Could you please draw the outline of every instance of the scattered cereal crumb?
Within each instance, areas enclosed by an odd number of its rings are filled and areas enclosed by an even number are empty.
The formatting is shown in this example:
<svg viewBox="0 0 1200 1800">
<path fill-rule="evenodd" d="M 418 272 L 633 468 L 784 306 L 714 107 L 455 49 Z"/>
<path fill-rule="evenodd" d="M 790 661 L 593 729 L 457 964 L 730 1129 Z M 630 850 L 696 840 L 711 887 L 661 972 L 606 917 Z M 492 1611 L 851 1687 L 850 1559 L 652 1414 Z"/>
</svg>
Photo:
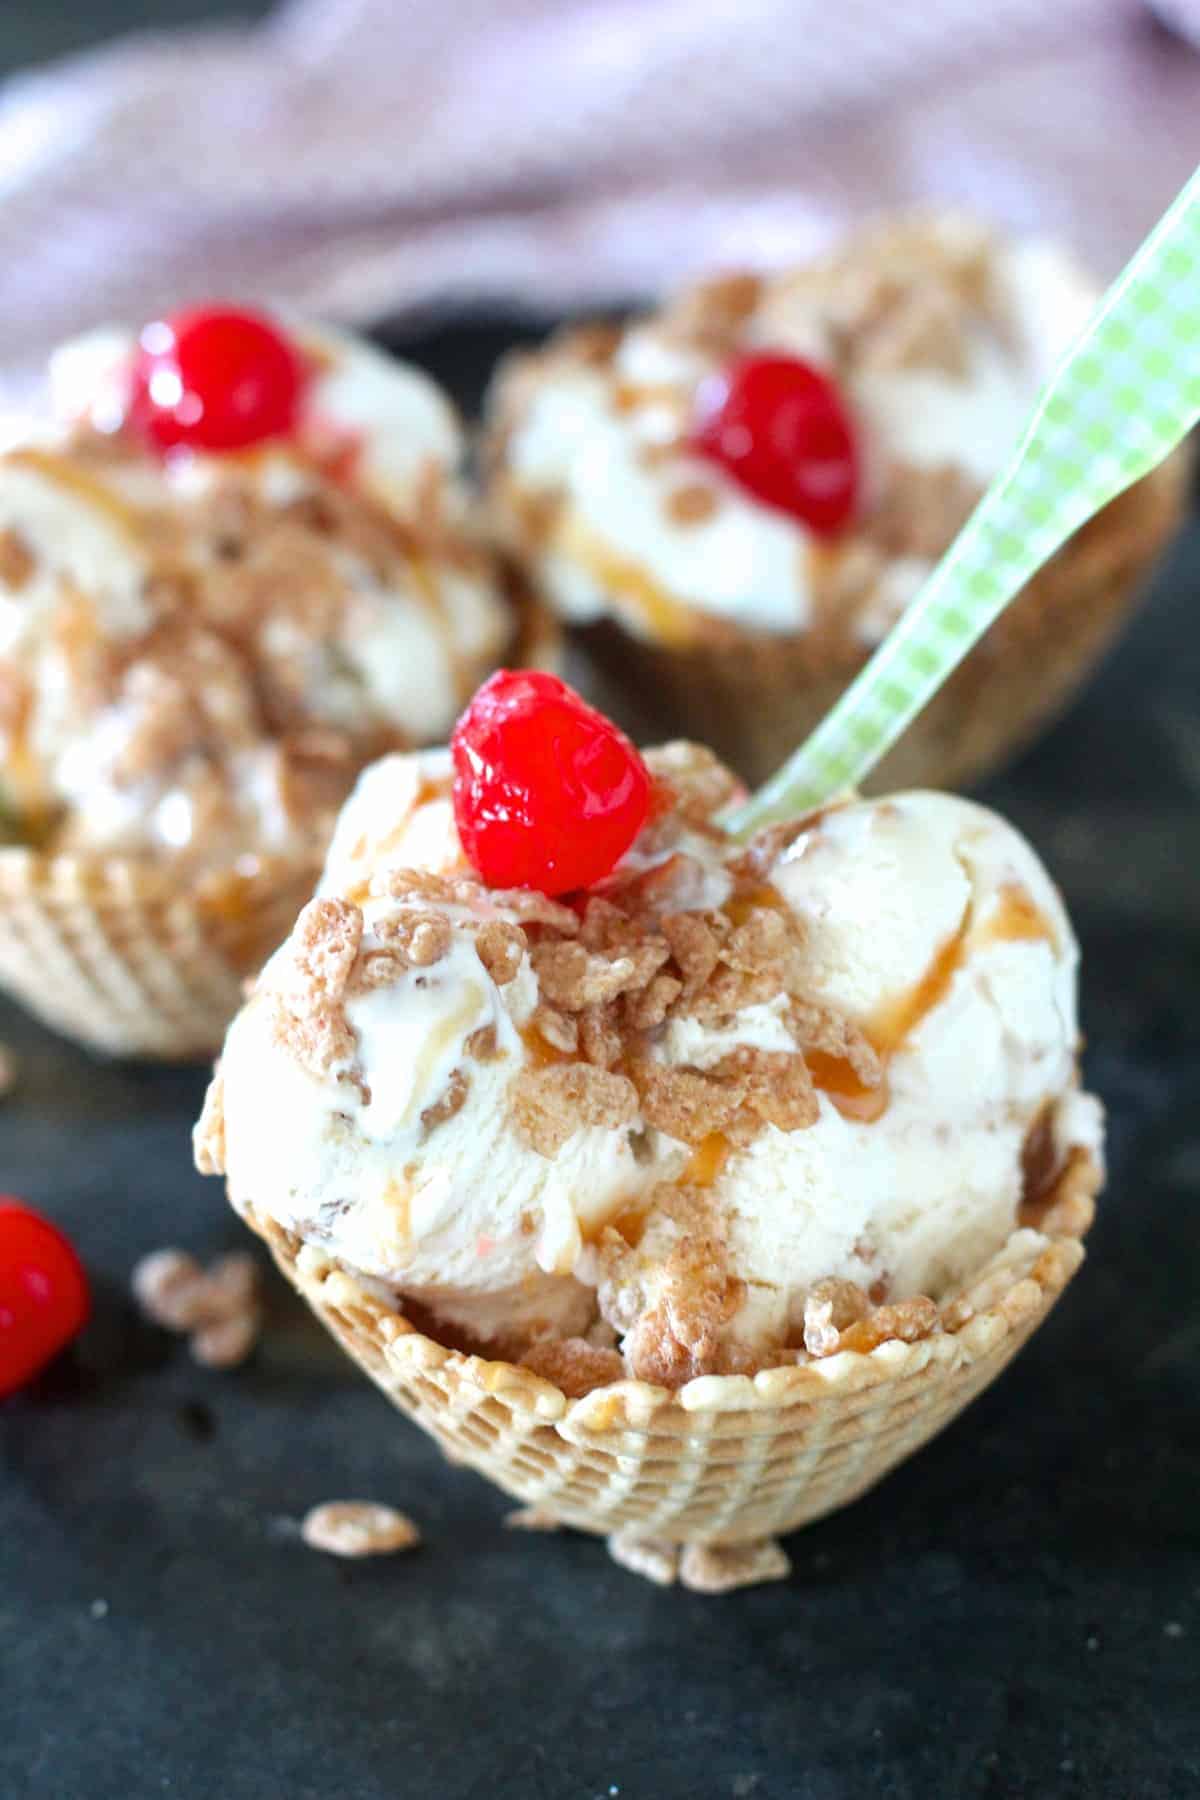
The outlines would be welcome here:
<svg viewBox="0 0 1200 1800">
<path fill-rule="evenodd" d="M 89 1608 L 90 1616 L 97 1620 L 105 1618 L 109 1611 L 109 1603 L 104 1598 L 97 1598 L 92 1601 Z"/>
<path fill-rule="evenodd" d="M 16 593 L 25 587 L 36 569 L 36 560 L 25 539 L 14 529 L 10 528 L 0 532 L 0 583 Z"/>
<path fill-rule="evenodd" d="M 804 1344 L 810 1355 L 818 1358 L 833 1354 L 839 1347 L 842 1332 L 865 1316 L 868 1310 L 867 1296 L 858 1285 L 850 1281 L 829 1278 L 816 1282 L 806 1297 L 804 1305 Z"/>
<path fill-rule="evenodd" d="M 690 482 L 670 490 L 665 501 L 665 512 L 673 522 L 683 525 L 702 523 L 712 517 L 718 509 L 718 498 L 713 486 L 699 482 Z"/>
<path fill-rule="evenodd" d="M 151 1320 L 171 1330 L 190 1331 L 201 1322 L 206 1278 L 197 1260 L 189 1254 L 177 1248 L 163 1248 L 142 1258 L 134 1268 L 131 1280 L 132 1290 L 140 1308 Z"/>
<path fill-rule="evenodd" d="M 225 1318 L 206 1325 L 192 1335 L 190 1342 L 191 1356 L 202 1366 L 219 1369 L 227 1369 L 239 1366 L 248 1358 L 254 1348 L 259 1336 L 260 1320 L 256 1308 L 242 1312 L 236 1312 Z"/>
<path fill-rule="evenodd" d="M 414 1547 L 420 1543 L 419 1529 L 408 1516 L 386 1505 L 364 1501 L 334 1501 L 315 1506 L 305 1515 L 300 1527 L 300 1536 L 309 1547 L 337 1556 L 355 1558 L 400 1552 Z"/>
<path fill-rule="evenodd" d="M 503 1522 L 506 1529 L 545 1533 L 557 1532 L 561 1527 L 561 1523 L 552 1513 L 533 1505 L 513 1509 L 505 1517 Z"/>
<path fill-rule="evenodd" d="M 131 1281 L 134 1296 L 145 1315 L 164 1328 L 189 1336 L 194 1360 L 211 1368 L 231 1368 L 243 1362 L 254 1348 L 262 1324 L 259 1298 L 260 1270 L 256 1259 L 245 1251 L 232 1252 L 215 1260 L 206 1271 L 193 1256 L 177 1248 L 167 1248 L 147 1254 L 135 1267 Z"/>
<path fill-rule="evenodd" d="M 768 1538 L 759 1541 L 726 1545 L 691 1544 L 684 1547 L 679 1563 L 679 1578 L 682 1585 L 696 1592 L 714 1594 L 732 1591 L 738 1588 L 787 1578 L 791 1570 L 791 1561 L 777 1540 Z"/>
<path fill-rule="evenodd" d="M 1172 1620 L 1166 1622 L 1163 1628 L 1164 1635 L 1172 1639 L 1181 1639 L 1184 1635 L 1184 1626 L 1178 1621 Z"/>
<path fill-rule="evenodd" d="M 614 1349 L 590 1345 L 580 1337 L 561 1339 L 543 1339 L 532 1345 L 521 1358 L 521 1365 L 540 1377 L 555 1384 L 570 1398 L 579 1398 L 602 1386 L 621 1380 L 625 1373 L 624 1361 Z"/>
<path fill-rule="evenodd" d="M 638 1537 L 635 1533 L 619 1532 L 608 1537 L 607 1546 L 610 1556 L 620 1566 L 661 1586 L 671 1586 L 675 1582 L 678 1566 L 678 1549 L 676 1545 L 657 1540 Z"/>
</svg>

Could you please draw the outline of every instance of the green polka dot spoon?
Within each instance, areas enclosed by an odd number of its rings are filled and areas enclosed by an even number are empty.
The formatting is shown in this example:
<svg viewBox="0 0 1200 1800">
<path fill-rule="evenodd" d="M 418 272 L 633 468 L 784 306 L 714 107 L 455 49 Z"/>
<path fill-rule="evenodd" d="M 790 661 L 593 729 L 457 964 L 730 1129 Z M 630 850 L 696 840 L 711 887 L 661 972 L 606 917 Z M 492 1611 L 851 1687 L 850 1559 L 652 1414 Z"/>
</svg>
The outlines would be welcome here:
<svg viewBox="0 0 1200 1800">
<path fill-rule="evenodd" d="M 862 781 L 993 621 L 1045 561 L 1089 518 L 1168 455 L 1200 418 L 1200 169 L 1113 285 L 1043 391 L 1031 421 L 1005 472 L 993 483 L 924 588 L 822 724 L 758 793 L 726 818 L 739 836 L 818 806 Z"/>
</svg>

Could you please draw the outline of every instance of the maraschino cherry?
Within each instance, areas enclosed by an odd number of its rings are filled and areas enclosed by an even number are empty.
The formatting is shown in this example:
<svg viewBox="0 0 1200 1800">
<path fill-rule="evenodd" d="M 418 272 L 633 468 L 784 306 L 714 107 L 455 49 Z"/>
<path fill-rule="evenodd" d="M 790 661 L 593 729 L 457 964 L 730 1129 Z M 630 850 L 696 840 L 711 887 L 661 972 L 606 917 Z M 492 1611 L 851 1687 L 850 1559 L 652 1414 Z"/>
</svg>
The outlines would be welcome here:
<svg viewBox="0 0 1200 1800">
<path fill-rule="evenodd" d="M 765 353 L 740 355 L 700 387 L 690 449 L 720 465 L 731 478 L 762 503 L 797 518 L 816 536 L 833 535 L 845 527 L 853 513 L 859 487 L 859 458 L 854 427 L 836 387 L 826 375 L 806 361 L 790 355 Z"/>
<path fill-rule="evenodd" d="M 80 1260 L 66 1238 L 50 1222 L 12 1197 L 0 1196 L 0 1397 L 16 1392 L 75 1338 L 86 1322 L 90 1308 L 88 1285 Z"/>
<path fill-rule="evenodd" d="M 452 737 L 455 818 L 465 853 L 484 880 L 493 887 L 532 888 L 555 896 L 591 886 L 612 872 L 647 820 L 652 780 L 635 747 L 619 729 L 557 677 L 543 672 L 500 670 L 481 687 L 459 721 Z"/>
<path fill-rule="evenodd" d="M 292 433 L 296 427 L 309 377 L 303 356 L 273 321 L 254 311 L 215 306 L 184 311 L 146 325 L 141 333 L 131 369 L 128 408 L 130 422 L 161 454 L 181 447 L 208 452 L 230 452 Z"/>
</svg>

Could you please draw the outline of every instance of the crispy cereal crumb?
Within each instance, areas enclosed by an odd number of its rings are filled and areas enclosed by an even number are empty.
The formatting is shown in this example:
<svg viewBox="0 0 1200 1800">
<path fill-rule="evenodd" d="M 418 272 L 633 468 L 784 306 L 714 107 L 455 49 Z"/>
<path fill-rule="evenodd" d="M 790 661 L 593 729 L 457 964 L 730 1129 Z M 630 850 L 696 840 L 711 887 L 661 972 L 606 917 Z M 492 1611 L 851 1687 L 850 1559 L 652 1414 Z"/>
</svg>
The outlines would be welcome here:
<svg viewBox="0 0 1200 1800">
<path fill-rule="evenodd" d="M 475 936 L 476 951 L 482 964 L 497 986 L 504 986 L 513 980 L 518 972 L 527 944 L 525 933 L 520 926 L 507 921 L 499 920 L 485 923 Z"/>
<path fill-rule="evenodd" d="M 881 1306 L 868 1316 L 847 1328 L 841 1335 L 839 1349 L 867 1352 L 890 1340 L 912 1343 L 931 1335 L 940 1322 L 937 1304 L 928 1297 L 918 1296 L 889 1305 Z"/>
<path fill-rule="evenodd" d="M 534 948 L 531 957 L 542 994 L 553 1004 L 570 1012 L 605 1003 L 628 991 L 636 991 L 644 986 L 670 954 L 666 942 L 648 941 L 612 959 L 589 951 L 579 942 L 545 943 Z"/>
<path fill-rule="evenodd" d="M 165 1248 L 146 1255 L 136 1264 L 131 1277 L 131 1287 L 139 1307 L 148 1318 L 170 1330 L 191 1331 L 206 1318 L 207 1277 L 195 1257 L 177 1248 Z"/>
<path fill-rule="evenodd" d="M 681 525 L 699 524 L 712 517 L 718 509 L 718 495 L 711 485 L 699 482 L 690 482 L 670 490 L 665 501 L 665 510 L 669 520 Z"/>
<path fill-rule="evenodd" d="M 694 1069 L 661 1065 L 645 1062 L 637 1067 L 637 1079 L 643 1112 L 647 1123 L 687 1144 L 696 1145 L 713 1132 L 726 1131 L 732 1124 L 742 1099 L 741 1088 Z"/>
<path fill-rule="evenodd" d="M 586 1007 L 578 1016 L 579 1048 L 586 1062 L 602 1068 L 612 1068 L 620 1059 L 623 1049 L 623 1041 L 614 1020 L 612 1007 Z"/>
<path fill-rule="evenodd" d="M 551 1513 L 535 1506 L 531 1505 L 517 1508 L 506 1514 L 503 1522 L 504 1528 L 543 1533 L 551 1533 L 561 1529 L 561 1522 Z"/>
<path fill-rule="evenodd" d="M 777 1539 L 768 1539 L 724 1545 L 690 1544 L 683 1547 L 678 1570 L 680 1584 L 696 1593 L 717 1594 L 748 1586 L 786 1579 L 792 1570 L 790 1560 Z"/>
<path fill-rule="evenodd" d="M 640 1537 L 633 1531 L 625 1530 L 611 1535 L 607 1540 L 607 1548 L 612 1559 L 620 1566 L 660 1586 L 672 1586 L 676 1578 L 679 1556 L 679 1547 L 669 1542 Z"/>
<path fill-rule="evenodd" d="M 499 1047 L 495 1025 L 490 1023 L 475 1029 L 468 1037 L 465 1042 L 466 1053 L 477 1061 L 488 1062 L 495 1060 L 499 1052 Z"/>
<path fill-rule="evenodd" d="M 672 1250 L 661 1271 L 657 1304 L 641 1315 L 624 1339 L 623 1354 L 631 1372 L 638 1378 L 672 1390 L 701 1375 L 733 1371 L 737 1347 L 722 1342 L 722 1328 L 734 1316 L 745 1295 L 744 1283 L 729 1274 L 725 1247 L 715 1236 L 687 1235 Z"/>
<path fill-rule="evenodd" d="M 218 1369 L 231 1369 L 240 1365 L 249 1357 L 258 1341 L 262 1319 L 257 1308 L 251 1307 L 205 1325 L 193 1333 L 190 1342 L 190 1352 L 195 1361 L 203 1366 Z"/>
<path fill-rule="evenodd" d="M 257 1340 L 262 1319 L 258 1299 L 261 1272 L 255 1258 L 247 1252 L 232 1252 L 218 1259 L 206 1270 L 188 1253 L 172 1247 L 149 1254 L 136 1265 L 130 1283 L 141 1310 L 163 1328 L 190 1335 L 193 1358 L 209 1367 L 232 1367 L 246 1359 Z"/>
<path fill-rule="evenodd" d="M 0 584 L 17 593 L 26 586 L 33 574 L 36 566 L 35 558 L 25 539 L 15 529 L 10 528 L 0 531 Z"/>
<path fill-rule="evenodd" d="M 457 1115 L 465 1102 L 469 1091 L 469 1077 L 460 1069 L 454 1069 L 451 1074 L 446 1089 L 436 1102 L 425 1108 L 421 1114 L 421 1125 L 426 1136 L 439 1126 Z"/>
<path fill-rule="evenodd" d="M 233 1251 L 219 1258 L 209 1265 L 205 1276 L 208 1293 L 208 1307 L 210 1316 L 223 1317 L 232 1312 L 241 1312 L 257 1304 L 261 1283 L 261 1270 L 257 1259 L 248 1251 Z"/>
<path fill-rule="evenodd" d="M 869 1305 L 867 1296 L 855 1282 L 828 1278 L 814 1284 L 805 1298 L 804 1309 L 804 1346 L 811 1355 L 818 1358 L 832 1354 L 838 1350 L 842 1332 L 866 1316 Z"/>
<path fill-rule="evenodd" d="M 566 1055 L 573 1055 L 579 1047 L 579 1026 L 577 1020 L 551 1006 L 539 1005 L 535 1010 L 530 1021 L 530 1026 L 548 1045 Z"/>
<path fill-rule="evenodd" d="M 597 1388 L 624 1379 L 625 1369 L 621 1356 L 614 1349 L 594 1347 L 581 1337 L 563 1339 L 544 1339 L 531 1346 L 521 1358 L 521 1366 L 555 1385 L 569 1398 L 580 1398 Z"/>
<path fill-rule="evenodd" d="M 413 921 L 404 948 L 411 964 L 417 967 L 427 967 L 436 963 L 448 952 L 452 938 L 452 931 L 449 921 L 439 915 L 431 913 L 422 915 Z"/>
<path fill-rule="evenodd" d="M 539 1154 L 551 1158 L 575 1131 L 586 1126 L 602 1126 L 615 1129 L 633 1122 L 637 1115 L 637 1091 L 627 1078 L 587 1064 L 574 1063 L 554 1066 L 524 1075 L 512 1099 L 517 1127 L 531 1147 Z"/>
<path fill-rule="evenodd" d="M 364 917 L 357 906 L 339 899 L 314 899 L 302 909 L 293 932 L 293 958 L 296 970 L 316 994 L 333 1001 L 339 1000 L 345 992 L 361 943 Z"/>
<path fill-rule="evenodd" d="M 656 781 L 665 786 L 685 822 L 696 826 L 707 826 L 715 813 L 735 798 L 742 788 L 739 779 L 707 747 L 682 738 L 645 751 L 645 761 Z"/>
<path fill-rule="evenodd" d="M 406 1551 L 420 1544 L 420 1533 L 412 1518 L 388 1506 L 365 1501 L 326 1502 L 314 1507 L 305 1515 L 300 1528 L 301 1537 L 308 1547 L 341 1557 L 355 1558 Z"/>
</svg>

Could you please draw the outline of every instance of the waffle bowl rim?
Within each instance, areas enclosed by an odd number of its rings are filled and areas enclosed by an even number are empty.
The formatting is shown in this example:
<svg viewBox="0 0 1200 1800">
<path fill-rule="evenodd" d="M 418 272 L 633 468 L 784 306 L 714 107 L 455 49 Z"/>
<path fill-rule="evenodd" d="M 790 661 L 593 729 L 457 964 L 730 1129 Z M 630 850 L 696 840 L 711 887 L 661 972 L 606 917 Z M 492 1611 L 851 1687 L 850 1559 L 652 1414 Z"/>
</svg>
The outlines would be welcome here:
<svg viewBox="0 0 1200 1800">
<path fill-rule="evenodd" d="M 1030 1315 L 1048 1313 L 1084 1260 L 1083 1240 L 1095 1216 L 1095 1198 L 1104 1182 L 1102 1159 L 1088 1148 L 1075 1147 L 1047 1196 L 1041 1228 L 1018 1224 L 998 1253 L 963 1282 L 943 1303 L 987 1290 L 988 1300 L 960 1324 L 911 1343 L 889 1338 L 869 1351 L 846 1350 L 812 1362 L 768 1368 L 753 1375 L 703 1375 L 673 1390 L 630 1377 L 572 1399 L 550 1381 L 515 1363 L 452 1349 L 416 1328 L 395 1304 L 387 1304 L 331 1258 L 243 1202 L 236 1209 L 246 1224 L 262 1238 L 288 1281 L 320 1313 L 325 1305 L 348 1304 L 369 1317 L 385 1361 L 416 1373 L 442 1372 L 486 1398 L 496 1397 L 530 1425 L 552 1425 L 565 1439 L 583 1444 L 623 1432 L 683 1434 L 698 1415 L 753 1416 L 861 1393 L 910 1378 L 939 1363 L 949 1375 L 994 1352 L 1008 1335 L 1017 1335 L 1020 1347 Z"/>
<path fill-rule="evenodd" d="M 175 972 L 192 976 L 220 1011 L 216 988 L 228 986 L 230 1016 L 236 1007 L 236 992 L 286 935 L 289 922 L 317 883 L 321 863 L 311 856 L 251 852 L 189 881 L 172 860 L 101 852 L 49 850 L 19 843 L 0 845 L 0 933 L 15 938 L 13 910 L 24 906 L 55 927 L 65 918 L 94 920 L 125 910 L 133 917 L 158 914 L 163 945 Z M 66 982 L 60 969 L 39 967 L 27 983 L 0 976 L 0 992 L 59 1034 L 100 1054 L 167 1061 L 204 1060 L 218 1048 L 221 1031 L 188 1031 L 169 1007 L 151 995 L 127 958 L 114 949 L 114 957 L 134 982 L 140 997 L 136 1007 L 122 1008 L 92 967 L 80 960 Z M 236 911 L 226 913 L 218 895 L 231 884 L 239 890 Z"/>
<path fill-rule="evenodd" d="M 1129 604 L 1151 565 L 1173 540 L 1185 518 L 1191 482 L 1200 460 L 1200 443 L 1188 438 L 1175 447 L 1165 458 L 1085 521 L 1031 576 L 1018 597 L 1035 588 L 1044 608 L 1047 594 L 1060 588 L 1070 595 L 1115 572 L 1123 574 L 1131 556 L 1137 557 L 1133 575 L 1126 585 Z M 798 629 L 776 630 L 748 624 L 700 605 L 681 593 L 671 595 L 687 615 L 688 637 L 677 645 L 638 630 L 623 605 L 606 606 L 599 619 L 611 623 L 634 655 L 641 645 L 668 652 L 685 663 L 691 658 L 749 652 L 768 657 L 780 649 L 804 653 L 810 680 L 825 677 L 849 681 L 884 640 L 861 641 L 836 627 L 823 630 L 818 619 Z M 580 625 L 555 608 L 538 573 L 544 548 L 514 523 L 522 504 L 537 500 L 537 487 L 525 488 L 503 465 L 485 483 L 482 503 L 510 567 L 539 605 L 558 616 L 564 635 Z M 1013 635 L 1006 623 L 1011 608 L 1007 606 L 975 649 L 992 656 Z M 928 561 L 932 571 L 951 548 L 950 541 Z"/>
</svg>

